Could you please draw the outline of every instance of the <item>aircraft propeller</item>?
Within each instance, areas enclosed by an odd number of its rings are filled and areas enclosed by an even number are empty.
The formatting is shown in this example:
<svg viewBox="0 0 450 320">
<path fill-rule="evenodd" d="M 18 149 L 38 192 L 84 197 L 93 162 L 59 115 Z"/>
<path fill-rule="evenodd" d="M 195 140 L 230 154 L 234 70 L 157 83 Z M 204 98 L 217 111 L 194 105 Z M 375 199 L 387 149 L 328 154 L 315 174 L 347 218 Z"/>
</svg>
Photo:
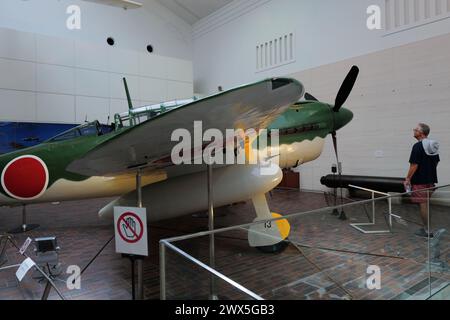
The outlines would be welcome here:
<svg viewBox="0 0 450 320">
<path fill-rule="evenodd" d="M 332 130 L 330 132 L 333 142 L 334 149 L 338 163 L 339 163 L 337 147 L 337 131 L 341 126 L 339 123 L 339 119 L 335 119 L 339 116 L 339 111 L 345 103 L 353 89 L 359 74 L 359 68 L 356 66 L 352 66 L 352 67 L 341 85 L 341 86 L 336 97 L 334 106 L 330 106 L 333 112 L 332 114 L 333 122 Z M 311 101 L 320 101 L 308 92 L 307 91 L 304 96 L 306 100 Z"/>
<path fill-rule="evenodd" d="M 341 165 L 339 161 L 337 140 L 336 121 L 336 115 L 344 104 L 352 91 L 358 77 L 359 73 L 359 68 L 353 65 L 343 82 L 339 90 L 335 100 L 335 104 L 332 109 L 333 113 L 333 130 L 331 134 L 334 149 L 336 157 L 338 174 L 339 180 L 339 185 L 341 185 L 341 181 L 342 169 Z M 346 221 L 346 217 L 342 208 L 340 213 L 339 218 Z M 343 200 L 342 187 L 340 191 L 341 205 L 343 204 Z"/>
<path fill-rule="evenodd" d="M 359 69 L 357 66 L 353 66 L 347 75 L 340 88 L 336 97 L 334 107 L 332 108 L 333 112 L 333 130 L 331 133 L 332 138 L 338 166 L 339 166 L 338 150 L 337 145 L 337 138 L 336 125 L 335 127 L 336 121 L 336 115 L 339 111 L 348 98 L 356 82 L 359 73 Z M 340 175 L 340 169 L 339 172 Z"/>
<path fill-rule="evenodd" d="M 332 113 L 333 124 L 330 133 L 332 138 L 333 144 L 334 149 L 337 162 L 337 169 L 339 177 L 339 181 L 341 181 L 341 176 L 342 172 L 341 167 L 339 160 L 337 138 L 337 131 L 340 127 L 338 118 L 343 115 L 339 113 L 342 107 L 345 103 L 353 89 L 359 74 L 359 68 L 356 66 L 352 66 L 341 86 L 336 97 L 334 106 L 330 106 Z M 305 99 L 312 101 L 319 101 L 314 96 L 308 93 L 305 93 Z M 346 219 L 342 210 L 340 217 L 342 219 Z M 341 205 L 343 200 L 342 193 L 342 188 L 341 191 Z"/>
</svg>

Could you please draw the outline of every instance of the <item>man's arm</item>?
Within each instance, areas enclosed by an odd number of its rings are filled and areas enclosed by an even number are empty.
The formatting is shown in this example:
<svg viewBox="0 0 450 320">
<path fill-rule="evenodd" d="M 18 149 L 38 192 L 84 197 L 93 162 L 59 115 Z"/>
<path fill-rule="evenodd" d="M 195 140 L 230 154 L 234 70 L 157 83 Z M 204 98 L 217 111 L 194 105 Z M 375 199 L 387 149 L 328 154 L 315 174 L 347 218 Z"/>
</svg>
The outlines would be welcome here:
<svg viewBox="0 0 450 320">
<path fill-rule="evenodd" d="M 413 146 L 409 160 L 410 166 L 409 170 L 405 179 L 405 184 L 411 184 L 410 182 L 415 172 L 417 171 L 422 159 L 421 156 L 420 148 L 421 144 L 417 143 Z"/>
<path fill-rule="evenodd" d="M 418 168 L 418 164 L 412 163 L 411 162 L 410 167 L 408 173 L 405 179 L 405 183 L 409 183 L 410 185 L 410 181 L 412 177 L 417 170 Z"/>
</svg>

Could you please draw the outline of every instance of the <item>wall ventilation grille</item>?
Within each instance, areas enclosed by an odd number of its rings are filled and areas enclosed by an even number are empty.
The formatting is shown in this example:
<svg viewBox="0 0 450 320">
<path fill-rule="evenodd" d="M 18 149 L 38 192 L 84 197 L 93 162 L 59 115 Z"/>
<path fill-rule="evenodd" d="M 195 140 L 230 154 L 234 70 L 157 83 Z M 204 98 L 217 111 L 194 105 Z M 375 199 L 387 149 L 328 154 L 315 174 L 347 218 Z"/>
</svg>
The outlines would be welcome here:
<svg viewBox="0 0 450 320">
<path fill-rule="evenodd" d="M 427 24 L 445 19 L 450 18 L 450 0 L 385 0 L 385 25 L 386 35 L 395 33 L 417 27 Z"/>
<path fill-rule="evenodd" d="M 289 33 L 266 42 L 260 43 L 256 46 L 256 72 L 261 72 L 287 64 L 295 62 L 295 38 L 294 33 Z"/>
</svg>

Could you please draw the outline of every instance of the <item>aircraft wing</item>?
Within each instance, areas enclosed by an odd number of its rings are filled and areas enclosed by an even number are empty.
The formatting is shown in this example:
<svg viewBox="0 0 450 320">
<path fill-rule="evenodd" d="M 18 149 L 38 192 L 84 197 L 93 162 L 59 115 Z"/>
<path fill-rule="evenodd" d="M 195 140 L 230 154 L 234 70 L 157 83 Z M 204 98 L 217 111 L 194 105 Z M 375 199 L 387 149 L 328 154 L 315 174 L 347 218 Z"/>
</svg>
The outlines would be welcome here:
<svg viewBox="0 0 450 320">
<path fill-rule="evenodd" d="M 170 163 L 170 157 L 172 149 L 179 141 L 171 141 L 171 135 L 175 129 L 187 129 L 194 138 L 194 121 L 202 121 L 203 132 L 208 129 L 213 128 L 219 129 L 224 135 L 226 129 L 244 129 L 252 128 L 256 130 L 267 127 L 276 117 L 301 98 L 304 92 L 304 86 L 295 79 L 285 78 L 274 78 L 222 92 L 206 98 L 198 100 L 157 116 L 126 130 L 97 146 L 69 164 L 66 170 L 75 173 L 87 176 L 103 176 L 126 171 L 140 166 L 155 167 Z"/>
</svg>

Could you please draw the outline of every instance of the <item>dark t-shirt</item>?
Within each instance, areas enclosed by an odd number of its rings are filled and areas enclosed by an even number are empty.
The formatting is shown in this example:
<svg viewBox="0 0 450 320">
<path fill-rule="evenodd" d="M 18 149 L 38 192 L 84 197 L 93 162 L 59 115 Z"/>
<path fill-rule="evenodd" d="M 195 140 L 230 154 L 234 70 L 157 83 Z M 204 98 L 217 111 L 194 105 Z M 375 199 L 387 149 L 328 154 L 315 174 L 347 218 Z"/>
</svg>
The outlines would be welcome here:
<svg viewBox="0 0 450 320">
<path fill-rule="evenodd" d="M 440 160 L 439 155 L 430 156 L 426 154 L 422 142 L 418 142 L 413 146 L 410 157 L 409 163 L 414 164 L 418 164 L 418 169 L 414 174 L 411 179 L 411 184 L 433 184 L 438 182 L 437 175 L 437 165 Z"/>
</svg>

